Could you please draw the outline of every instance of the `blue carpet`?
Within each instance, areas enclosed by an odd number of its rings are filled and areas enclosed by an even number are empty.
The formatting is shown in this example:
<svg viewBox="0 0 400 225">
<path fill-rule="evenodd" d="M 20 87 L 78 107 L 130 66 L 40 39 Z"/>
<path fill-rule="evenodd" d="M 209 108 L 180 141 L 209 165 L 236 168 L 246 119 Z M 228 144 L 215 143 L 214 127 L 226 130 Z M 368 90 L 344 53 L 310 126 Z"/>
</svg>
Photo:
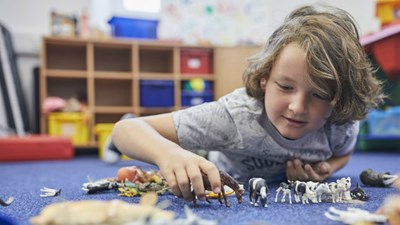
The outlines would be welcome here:
<svg viewBox="0 0 400 225">
<path fill-rule="evenodd" d="M 5 200 L 12 195 L 16 200 L 8 207 L 0 207 L 0 216 L 11 218 L 17 224 L 29 224 L 29 218 L 39 214 L 42 208 L 52 203 L 67 200 L 77 200 L 100 199 L 104 200 L 119 199 L 132 203 L 138 203 L 139 198 L 119 197 L 115 191 L 91 195 L 86 194 L 81 190 L 82 184 L 90 179 L 95 180 L 107 177 L 115 177 L 118 169 L 123 166 L 127 166 L 132 164 L 143 165 L 146 170 L 149 166 L 136 161 L 123 161 L 115 165 L 108 165 L 93 157 L 86 156 L 64 161 L 47 161 L 0 163 L 0 198 Z M 261 208 L 250 206 L 247 190 L 244 195 L 243 203 L 239 205 L 233 197 L 228 197 L 231 207 L 227 208 L 215 200 L 210 205 L 206 202 L 199 202 L 198 208 L 193 208 L 193 204 L 169 195 L 161 196 L 159 200 L 169 199 L 173 204 L 167 209 L 175 211 L 177 217 L 185 217 L 183 205 L 187 204 L 198 215 L 203 218 L 217 220 L 219 224 L 224 225 L 242 224 L 246 225 L 255 224 L 285 225 L 332 224 L 342 224 L 327 219 L 323 214 L 331 206 L 344 210 L 348 207 L 357 207 L 370 211 L 374 211 L 382 204 L 384 197 L 390 194 L 400 194 L 398 190 L 390 188 L 362 187 L 370 196 L 370 200 L 363 204 L 336 203 L 326 203 L 304 205 L 300 204 L 274 203 L 273 201 L 278 183 L 269 183 L 270 193 L 268 200 L 268 208 Z M 359 173 L 368 167 L 380 172 L 400 173 L 400 153 L 356 153 L 352 157 L 348 165 L 328 180 L 332 181 L 342 177 L 352 177 L 352 189 L 359 180 Z M 39 196 L 43 187 L 62 189 L 61 196 L 55 197 L 43 198 Z"/>
</svg>

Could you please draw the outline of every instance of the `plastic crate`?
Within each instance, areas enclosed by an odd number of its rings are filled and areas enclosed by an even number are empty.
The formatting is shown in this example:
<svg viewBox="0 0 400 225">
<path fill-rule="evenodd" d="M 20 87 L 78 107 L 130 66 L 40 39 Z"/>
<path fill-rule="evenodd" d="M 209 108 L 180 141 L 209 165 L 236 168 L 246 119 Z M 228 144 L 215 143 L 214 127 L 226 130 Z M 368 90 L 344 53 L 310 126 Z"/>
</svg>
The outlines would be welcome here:
<svg viewBox="0 0 400 225">
<path fill-rule="evenodd" d="M 99 123 L 95 125 L 95 133 L 97 136 L 98 146 L 98 150 L 99 158 L 102 159 L 103 159 L 103 153 L 104 153 L 107 141 L 107 140 L 110 136 L 112 132 L 112 130 L 115 124 L 113 123 Z M 125 155 L 122 154 L 121 157 L 123 159 L 131 159 Z"/>
<path fill-rule="evenodd" d="M 181 73 L 184 74 L 212 74 L 213 72 L 212 67 L 213 69 L 213 63 L 212 50 L 204 49 L 187 49 L 181 51 Z"/>
<path fill-rule="evenodd" d="M 135 18 L 118 17 L 114 16 L 108 22 L 111 27 L 111 35 L 114 37 L 139 38 L 148 39 L 157 39 L 157 32 L 158 20 L 139 19 Z"/>
<path fill-rule="evenodd" d="M 58 112 L 54 113 L 50 113 L 48 120 L 48 134 L 51 136 L 58 137 L 62 136 L 63 137 L 70 137 L 74 145 L 87 145 L 89 141 L 88 118 L 83 113 L 77 112 L 75 113 Z"/>
<path fill-rule="evenodd" d="M 182 91 L 182 96 L 181 103 L 182 101 L 182 106 L 193 106 L 201 104 L 206 102 L 210 102 L 213 101 L 213 95 L 212 91 L 194 92 L 196 91 Z"/>
<path fill-rule="evenodd" d="M 174 107 L 174 81 L 170 80 L 140 80 L 140 105 L 143 107 Z"/>
<path fill-rule="evenodd" d="M 387 110 L 383 111 L 381 110 L 377 110 L 371 111 L 368 115 L 367 119 L 368 125 L 368 134 L 376 136 L 398 136 L 400 140 L 400 107 L 392 107 Z"/>
</svg>

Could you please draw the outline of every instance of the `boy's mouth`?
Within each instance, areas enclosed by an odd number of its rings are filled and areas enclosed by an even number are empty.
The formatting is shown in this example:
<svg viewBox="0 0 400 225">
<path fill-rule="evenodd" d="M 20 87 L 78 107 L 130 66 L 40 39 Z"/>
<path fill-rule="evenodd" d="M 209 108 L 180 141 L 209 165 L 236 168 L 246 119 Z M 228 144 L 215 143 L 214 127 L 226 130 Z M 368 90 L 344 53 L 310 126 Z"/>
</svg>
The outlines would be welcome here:
<svg viewBox="0 0 400 225">
<path fill-rule="evenodd" d="M 305 121 L 294 119 L 286 117 L 284 117 L 289 124 L 293 126 L 298 127 L 305 125 L 307 122 Z"/>
</svg>

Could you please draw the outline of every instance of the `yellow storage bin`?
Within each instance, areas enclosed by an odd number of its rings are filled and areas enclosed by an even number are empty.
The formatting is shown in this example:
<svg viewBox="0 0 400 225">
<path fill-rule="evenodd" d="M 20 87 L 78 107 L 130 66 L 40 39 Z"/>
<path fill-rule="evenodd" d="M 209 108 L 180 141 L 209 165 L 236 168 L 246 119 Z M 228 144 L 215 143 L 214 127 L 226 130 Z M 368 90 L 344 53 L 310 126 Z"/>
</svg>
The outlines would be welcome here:
<svg viewBox="0 0 400 225">
<path fill-rule="evenodd" d="M 48 118 L 48 134 L 51 136 L 59 136 L 70 137 L 73 144 L 76 145 L 87 145 L 89 141 L 88 117 L 84 114 L 80 112 L 55 112 L 50 114 Z"/>
<path fill-rule="evenodd" d="M 100 159 L 103 159 L 103 153 L 105 149 L 107 140 L 111 134 L 112 130 L 114 126 L 114 123 L 100 123 L 95 125 L 95 134 L 97 135 L 98 145 L 98 152 Z M 130 159 L 130 158 L 124 155 L 122 155 L 122 159 Z"/>
</svg>

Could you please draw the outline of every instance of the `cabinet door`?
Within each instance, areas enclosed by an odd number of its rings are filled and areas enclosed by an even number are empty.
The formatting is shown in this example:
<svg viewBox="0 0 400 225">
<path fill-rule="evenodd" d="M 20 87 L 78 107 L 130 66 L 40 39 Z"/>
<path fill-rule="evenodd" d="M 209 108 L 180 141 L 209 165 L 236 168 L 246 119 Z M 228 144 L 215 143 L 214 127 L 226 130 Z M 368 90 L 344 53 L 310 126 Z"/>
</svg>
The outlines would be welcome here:
<svg viewBox="0 0 400 225">
<path fill-rule="evenodd" d="M 215 88 L 215 99 L 219 98 L 235 89 L 243 86 L 243 82 L 242 77 L 245 67 L 247 64 L 247 58 L 256 53 L 261 47 L 238 47 L 232 48 L 220 47 L 214 49 L 214 62 Z"/>
</svg>

